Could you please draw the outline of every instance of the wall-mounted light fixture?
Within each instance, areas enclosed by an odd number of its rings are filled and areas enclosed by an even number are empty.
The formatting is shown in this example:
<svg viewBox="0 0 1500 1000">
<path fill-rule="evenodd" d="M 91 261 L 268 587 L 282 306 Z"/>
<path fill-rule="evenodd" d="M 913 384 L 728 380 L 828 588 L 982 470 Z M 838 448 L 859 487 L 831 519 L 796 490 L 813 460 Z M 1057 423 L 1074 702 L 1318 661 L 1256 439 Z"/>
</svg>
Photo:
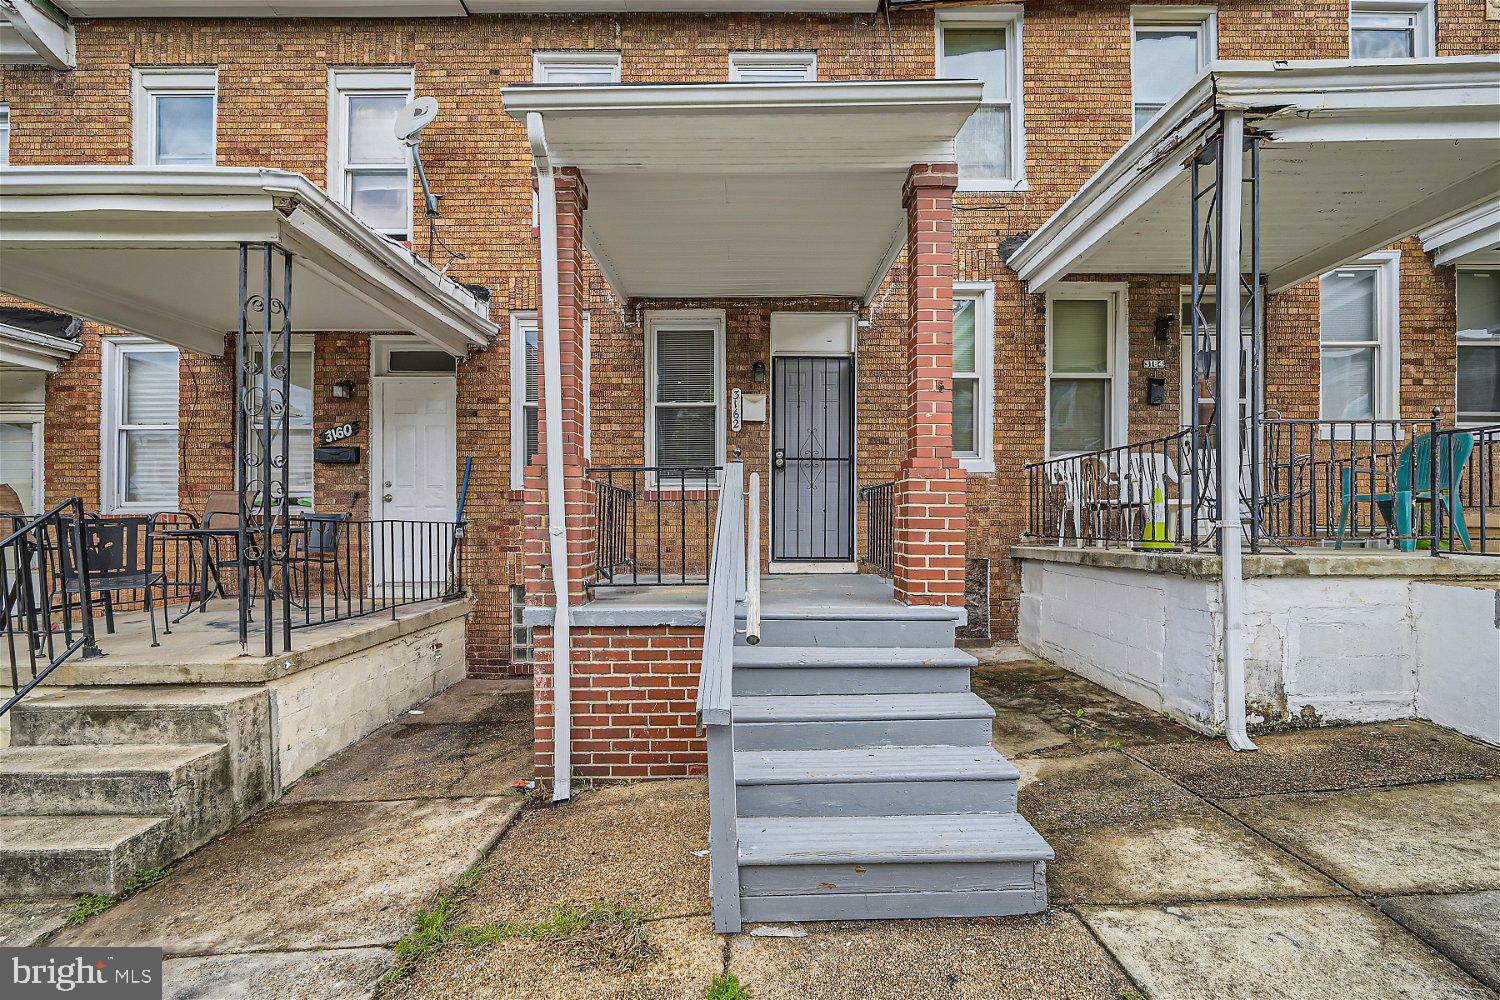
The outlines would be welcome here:
<svg viewBox="0 0 1500 1000">
<path fill-rule="evenodd" d="M 1168 342 L 1171 338 L 1171 331 L 1178 318 L 1172 314 L 1164 314 L 1156 316 L 1154 330 L 1156 342 Z"/>
<path fill-rule="evenodd" d="M 767 368 L 764 360 L 756 360 L 752 366 L 751 378 L 754 385 L 765 385 L 767 381 Z"/>
<path fill-rule="evenodd" d="M 351 399 L 353 396 L 355 384 L 352 380 L 346 379 L 342 379 L 335 382 L 332 387 L 332 397 L 335 399 Z"/>
</svg>

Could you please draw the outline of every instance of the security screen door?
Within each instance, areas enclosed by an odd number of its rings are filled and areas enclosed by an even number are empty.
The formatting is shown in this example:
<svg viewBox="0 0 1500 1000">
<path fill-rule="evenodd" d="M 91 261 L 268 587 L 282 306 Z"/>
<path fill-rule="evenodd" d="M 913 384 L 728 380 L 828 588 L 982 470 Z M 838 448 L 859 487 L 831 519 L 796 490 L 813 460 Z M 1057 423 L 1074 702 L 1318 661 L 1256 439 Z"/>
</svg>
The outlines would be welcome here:
<svg viewBox="0 0 1500 1000">
<path fill-rule="evenodd" d="M 772 469 L 771 475 L 772 559 L 777 561 L 846 562 L 854 559 L 854 452 L 853 359 L 849 356 L 778 356 L 773 358 Z"/>
</svg>

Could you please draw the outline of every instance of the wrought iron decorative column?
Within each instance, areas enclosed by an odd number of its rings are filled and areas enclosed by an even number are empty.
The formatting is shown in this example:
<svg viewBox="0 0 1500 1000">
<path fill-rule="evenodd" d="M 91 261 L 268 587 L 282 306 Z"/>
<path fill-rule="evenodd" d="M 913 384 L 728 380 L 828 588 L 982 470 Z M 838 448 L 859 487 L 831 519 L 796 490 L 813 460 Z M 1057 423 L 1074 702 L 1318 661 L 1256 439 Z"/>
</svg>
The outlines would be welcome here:
<svg viewBox="0 0 1500 1000">
<path fill-rule="evenodd" d="M 261 604 L 265 656 L 274 655 L 278 596 L 283 649 L 291 646 L 290 584 L 289 461 L 290 378 L 292 329 L 290 316 L 293 254 L 270 243 L 239 245 L 238 333 L 236 348 L 235 488 L 239 507 L 237 550 L 239 637 L 243 648 L 249 644 L 249 625 L 257 602 Z M 276 294 L 278 260 L 280 264 L 280 294 Z M 252 292 L 252 277 L 260 288 Z M 258 581 L 252 592 L 251 577 Z"/>
</svg>

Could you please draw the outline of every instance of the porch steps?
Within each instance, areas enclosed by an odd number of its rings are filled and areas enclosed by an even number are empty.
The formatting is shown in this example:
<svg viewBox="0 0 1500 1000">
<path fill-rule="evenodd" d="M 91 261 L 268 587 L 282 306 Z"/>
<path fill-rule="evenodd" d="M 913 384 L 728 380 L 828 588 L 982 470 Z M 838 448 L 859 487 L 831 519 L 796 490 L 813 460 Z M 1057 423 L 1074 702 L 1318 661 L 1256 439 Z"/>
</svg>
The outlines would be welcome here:
<svg viewBox="0 0 1500 1000">
<path fill-rule="evenodd" d="M 11 746 L 0 750 L 0 896 L 56 895 L 79 892 L 118 893 L 137 870 L 159 866 L 193 850 L 263 805 L 273 795 L 269 697 L 263 689 L 178 685 L 76 688 L 23 700 L 11 712 Z"/>
<path fill-rule="evenodd" d="M 994 710 L 969 689 L 971 656 L 953 647 L 957 617 L 951 609 L 892 606 L 842 615 L 835 609 L 789 612 L 763 621 L 761 645 L 736 647 L 733 672 L 733 756 L 741 917 L 747 921 L 860 919 L 1000 915 L 1035 912 L 1046 909 L 1045 865 L 1054 854 L 1016 809 L 1019 773 L 991 744 Z"/>
</svg>

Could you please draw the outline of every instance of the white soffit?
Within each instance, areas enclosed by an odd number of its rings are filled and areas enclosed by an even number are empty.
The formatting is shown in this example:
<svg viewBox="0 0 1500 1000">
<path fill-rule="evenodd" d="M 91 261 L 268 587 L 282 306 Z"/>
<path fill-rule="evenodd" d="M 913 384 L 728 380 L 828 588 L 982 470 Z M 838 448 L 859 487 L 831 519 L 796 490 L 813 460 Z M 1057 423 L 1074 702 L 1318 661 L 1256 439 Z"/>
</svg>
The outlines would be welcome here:
<svg viewBox="0 0 1500 1000">
<path fill-rule="evenodd" d="M 59 167 L 0 167 L 0 291 L 34 303 L 208 355 L 222 354 L 225 334 L 238 327 L 239 243 L 272 242 L 294 254 L 291 318 L 295 331 L 411 332 L 457 355 L 488 342 L 497 333 L 486 308 L 473 294 L 373 231 L 300 174 L 251 168 Z M 254 250 L 250 293 L 258 292 L 260 251 Z M 281 295 L 279 257 L 273 281 L 273 295 Z"/>
<path fill-rule="evenodd" d="M 67 17 L 56 8 L 50 9 L 31 0 L 4 0 L 0 5 L 0 64 L 43 64 L 59 70 L 69 70 L 77 63 L 74 30 Z"/>
<path fill-rule="evenodd" d="M 504 13 L 655 12 L 824 12 L 869 13 L 878 10 L 877 0 L 558 0 L 465 0 L 470 13 Z"/>
<path fill-rule="evenodd" d="M 1190 267 L 1189 162 L 1216 110 L 1243 109 L 1248 127 L 1261 133 L 1261 254 L 1268 287 L 1277 292 L 1480 204 L 1500 190 L 1500 55 L 1422 59 L 1379 65 L 1347 61 L 1279 62 L 1216 62 L 1193 86 L 1130 141 L 1008 259 L 1034 293 L 1073 273 L 1187 273 Z"/>
<path fill-rule="evenodd" d="M 219 3 L 208 0 L 58 0 L 59 5 L 75 16 L 92 18 L 153 17 L 432 17 L 446 16 L 461 17 L 467 13 L 461 0 L 225 0 Z"/>
<path fill-rule="evenodd" d="M 524 123 L 529 113 L 539 114 L 552 164 L 580 168 L 589 192 L 584 235 L 591 254 L 622 298 L 734 296 L 827 296 L 865 298 L 877 287 L 905 237 L 902 186 L 912 163 L 952 161 L 954 136 L 979 103 L 980 83 L 930 80 L 903 82 L 732 84 L 586 87 L 512 86 L 503 91 L 507 112 Z"/>
<path fill-rule="evenodd" d="M 1477 261 L 1492 263 L 1500 248 L 1500 193 L 1489 200 L 1466 211 L 1420 231 L 1418 235 L 1425 251 L 1432 254 L 1437 264 L 1449 264 Z"/>
</svg>

